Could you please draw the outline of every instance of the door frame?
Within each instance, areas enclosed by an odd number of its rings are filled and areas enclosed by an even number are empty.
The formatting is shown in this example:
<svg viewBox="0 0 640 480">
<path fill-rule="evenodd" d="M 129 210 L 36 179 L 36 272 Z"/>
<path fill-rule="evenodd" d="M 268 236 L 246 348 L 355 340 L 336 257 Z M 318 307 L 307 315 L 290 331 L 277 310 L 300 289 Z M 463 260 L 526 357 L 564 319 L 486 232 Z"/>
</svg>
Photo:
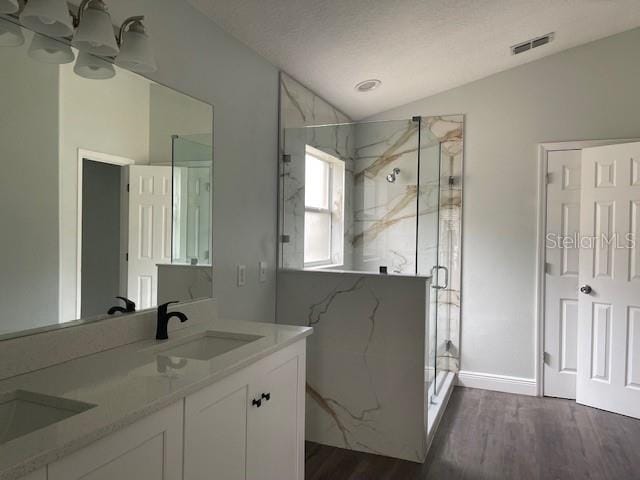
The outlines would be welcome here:
<svg viewBox="0 0 640 480">
<path fill-rule="evenodd" d="M 83 163 L 84 159 L 97 162 L 110 164 L 124 167 L 135 164 L 134 160 L 124 157 L 86 149 L 78 148 L 77 153 L 77 178 L 78 182 L 77 193 L 77 212 L 76 235 L 76 318 L 81 319 L 81 311 L 82 249 L 82 221 L 83 207 L 82 203 L 83 183 Z"/>
<path fill-rule="evenodd" d="M 535 273 L 536 277 L 535 292 L 535 372 L 536 390 L 538 398 L 544 396 L 544 361 L 545 307 L 545 281 L 546 245 L 545 238 L 546 234 L 547 186 L 547 177 L 548 173 L 547 164 L 549 152 L 559 151 L 580 150 L 587 148 L 640 141 L 638 138 L 624 138 L 622 139 L 592 140 L 566 141 L 562 142 L 547 142 L 538 144 L 537 207 L 536 252 L 536 264 Z"/>
</svg>

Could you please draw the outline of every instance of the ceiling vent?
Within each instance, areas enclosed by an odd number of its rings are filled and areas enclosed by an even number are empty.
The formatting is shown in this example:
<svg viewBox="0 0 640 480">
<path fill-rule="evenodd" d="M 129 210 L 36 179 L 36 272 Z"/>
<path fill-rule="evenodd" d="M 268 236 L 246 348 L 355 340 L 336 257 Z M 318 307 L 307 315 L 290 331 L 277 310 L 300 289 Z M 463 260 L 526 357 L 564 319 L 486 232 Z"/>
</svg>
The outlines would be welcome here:
<svg viewBox="0 0 640 480">
<path fill-rule="evenodd" d="M 520 43 L 511 47 L 512 54 L 515 55 L 520 54 L 537 47 L 548 44 L 552 41 L 554 37 L 554 33 L 553 32 L 543 36 L 528 40 L 528 41 Z"/>
</svg>

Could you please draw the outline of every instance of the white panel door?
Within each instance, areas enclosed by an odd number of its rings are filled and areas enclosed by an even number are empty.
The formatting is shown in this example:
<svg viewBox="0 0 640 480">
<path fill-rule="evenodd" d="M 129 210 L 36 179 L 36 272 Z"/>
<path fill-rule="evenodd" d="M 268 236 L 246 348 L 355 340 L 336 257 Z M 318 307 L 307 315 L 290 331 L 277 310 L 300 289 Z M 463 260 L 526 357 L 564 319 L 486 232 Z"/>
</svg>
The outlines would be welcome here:
<svg viewBox="0 0 640 480">
<path fill-rule="evenodd" d="M 300 452 L 300 443 L 298 438 L 299 426 L 295 418 L 305 421 L 300 418 L 298 393 L 299 369 L 305 366 L 300 364 L 301 357 L 295 357 L 267 373 L 259 385 L 252 386 L 251 401 L 255 400 L 259 402 L 259 406 L 252 403 L 248 413 L 247 444 L 247 480 L 296 480 L 302 478 L 298 456 Z"/>
<path fill-rule="evenodd" d="M 171 185 L 172 175 L 170 166 L 139 166 L 129 166 L 129 229 L 128 272 L 128 297 L 136 303 L 139 310 L 155 306 L 157 302 L 157 264 L 171 263 L 171 224 L 172 218 Z"/>
<path fill-rule="evenodd" d="M 580 253 L 578 349 L 577 402 L 633 417 L 640 418 L 640 250 L 637 245 L 640 220 L 640 142 L 584 149 L 582 158 L 581 233 L 585 236 Z"/>
<path fill-rule="evenodd" d="M 550 151 L 547 158 L 548 180 L 547 190 L 546 259 L 545 286 L 544 348 L 544 395 L 572 399 L 576 397 L 578 303 L 579 246 L 572 243 L 580 229 L 580 214 L 581 150 Z"/>
</svg>

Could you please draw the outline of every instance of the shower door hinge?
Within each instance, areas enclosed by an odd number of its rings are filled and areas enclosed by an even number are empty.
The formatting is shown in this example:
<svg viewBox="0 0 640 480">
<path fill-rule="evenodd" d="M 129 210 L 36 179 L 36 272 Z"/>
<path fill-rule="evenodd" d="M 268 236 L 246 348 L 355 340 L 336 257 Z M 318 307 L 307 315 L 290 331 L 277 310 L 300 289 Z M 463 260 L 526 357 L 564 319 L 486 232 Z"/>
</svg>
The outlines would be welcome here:
<svg viewBox="0 0 640 480">
<path fill-rule="evenodd" d="M 282 244 L 283 243 L 289 243 L 290 241 L 290 235 L 283 234 L 280 238 Z"/>
<path fill-rule="evenodd" d="M 130 185 L 128 182 L 126 188 L 127 192 L 130 192 Z"/>
<path fill-rule="evenodd" d="M 283 154 L 282 157 L 282 162 L 286 164 L 289 163 L 291 163 L 291 155 L 289 154 Z"/>
<path fill-rule="evenodd" d="M 422 118 L 421 116 L 413 116 L 412 119 L 413 122 L 417 122 L 420 123 Z"/>
<path fill-rule="evenodd" d="M 547 184 L 551 184 L 553 181 L 553 174 L 551 173 L 547 173 L 546 178 L 546 182 Z"/>
<path fill-rule="evenodd" d="M 129 260 L 129 255 L 128 251 L 125 255 L 125 261 L 128 262 Z"/>
</svg>

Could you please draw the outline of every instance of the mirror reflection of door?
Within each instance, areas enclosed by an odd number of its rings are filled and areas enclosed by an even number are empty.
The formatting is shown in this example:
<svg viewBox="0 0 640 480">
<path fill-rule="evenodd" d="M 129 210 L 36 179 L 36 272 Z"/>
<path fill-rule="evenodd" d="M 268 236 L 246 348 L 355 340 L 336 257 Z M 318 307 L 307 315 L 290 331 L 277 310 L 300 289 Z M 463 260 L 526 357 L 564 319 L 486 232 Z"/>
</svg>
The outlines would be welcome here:
<svg viewBox="0 0 640 480">
<path fill-rule="evenodd" d="M 171 243 L 171 166 L 148 166 L 119 164 L 83 158 L 81 171 L 82 201 L 79 207 L 81 225 L 79 288 L 78 293 L 78 316 L 83 318 L 103 315 L 116 303 L 115 296 L 126 296 L 136 303 L 138 310 L 155 306 L 157 302 L 157 264 L 170 263 Z"/>
<path fill-rule="evenodd" d="M 127 296 L 136 303 L 139 309 L 151 308 L 157 304 L 157 294 L 158 278 L 157 265 L 171 263 L 172 195 L 171 184 L 172 174 L 170 166 L 146 166 L 137 165 L 129 167 L 129 187 L 128 254 L 128 281 Z"/>
<path fill-rule="evenodd" d="M 121 242 L 122 213 L 123 167 L 119 165 L 83 159 L 82 178 L 82 237 L 80 303 L 80 317 L 91 317 L 103 314 L 114 304 L 114 297 L 126 293 L 126 285 L 122 285 L 121 269 L 126 265 L 124 261 L 126 253 Z"/>
</svg>

